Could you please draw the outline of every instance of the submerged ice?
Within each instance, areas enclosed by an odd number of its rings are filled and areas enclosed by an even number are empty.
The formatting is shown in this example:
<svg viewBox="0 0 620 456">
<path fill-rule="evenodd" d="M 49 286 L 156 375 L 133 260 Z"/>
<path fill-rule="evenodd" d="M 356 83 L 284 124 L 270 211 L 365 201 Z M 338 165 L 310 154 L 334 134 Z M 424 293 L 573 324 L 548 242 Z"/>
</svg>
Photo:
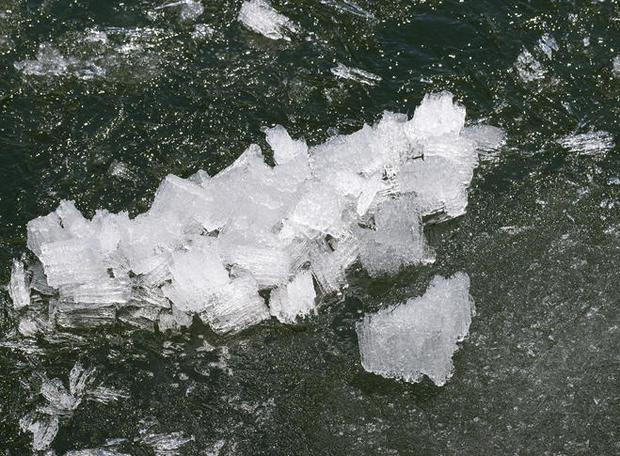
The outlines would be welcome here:
<svg viewBox="0 0 620 456">
<path fill-rule="evenodd" d="M 385 308 L 374 314 L 366 315 L 362 321 L 357 324 L 357 330 L 360 354 L 363 367 L 368 371 L 390 378 L 395 378 L 410 382 L 419 382 L 423 374 L 427 376 L 437 385 L 442 386 L 451 377 L 453 368 L 452 355 L 458 348 L 457 343 L 467 336 L 473 312 L 473 303 L 469 295 L 469 277 L 463 273 L 458 273 L 448 279 L 438 276 L 434 278 L 423 296 L 410 299 L 405 303 Z"/>
<path fill-rule="evenodd" d="M 186 179 L 169 174 L 158 188 L 150 210 L 131 219 L 126 212 L 114 214 L 99 209 L 92 219 L 86 219 L 71 201 L 63 201 L 55 211 L 28 223 L 28 247 L 41 261 L 30 266 L 26 275 L 20 262 L 15 262 L 11 287 L 15 307 L 20 313 L 28 336 L 55 327 L 95 326 L 118 321 L 149 330 L 187 327 L 196 316 L 218 333 L 235 332 L 273 317 L 288 324 L 315 311 L 316 301 L 323 295 L 340 291 L 346 284 L 346 269 L 358 260 L 372 277 L 395 273 L 404 267 L 433 261 L 434 256 L 423 235 L 423 220 L 443 221 L 463 214 L 467 205 L 467 189 L 478 161 L 477 148 L 490 149 L 503 139 L 497 128 L 465 127 L 465 108 L 454 102 L 451 93 L 427 94 L 411 120 L 405 115 L 386 112 L 380 121 L 351 134 L 333 137 L 323 144 L 309 148 L 303 139 L 293 139 L 282 126 L 265 129 L 267 142 L 273 151 L 275 166 L 266 165 L 260 146 L 251 145 L 232 165 L 212 177 L 202 170 Z M 48 308 L 29 306 L 29 291 L 49 302 Z"/>
</svg>

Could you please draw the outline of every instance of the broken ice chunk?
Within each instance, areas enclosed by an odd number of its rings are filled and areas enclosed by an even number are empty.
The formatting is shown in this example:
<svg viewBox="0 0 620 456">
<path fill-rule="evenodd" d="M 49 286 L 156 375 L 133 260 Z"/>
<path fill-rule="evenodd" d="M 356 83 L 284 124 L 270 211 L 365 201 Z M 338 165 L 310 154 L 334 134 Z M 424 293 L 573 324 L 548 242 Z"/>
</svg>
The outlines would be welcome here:
<svg viewBox="0 0 620 456">
<path fill-rule="evenodd" d="M 537 47 L 547 56 L 547 58 L 551 59 L 554 51 L 558 51 L 559 47 L 556 41 L 553 37 L 546 33 L 541 36 L 541 37 L 537 43 Z"/>
<path fill-rule="evenodd" d="M 399 198 L 385 201 L 377 210 L 375 216 L 375 230 L 364 229 L 359 231 L 360 243 L 360 259 L 364 267 L 372 277 L 384 274 L 394 274 L 404 267 L 433 259 L 425 242 L 420 215 L 416 199 L 413 195 L 405 195 Z"/>
<path fill-rule="evenodd" d="M 59 427 L 59 420 L 57 415 L 42 415 L 37 421 L 36 419 L 37 413 L 30 413 L 22 418 L 20 421 L 20 427 L 23 432 L 29 432 L 33 434 L 32 439 L 32 447 L 34 451 L 42 451 L 47 449 L 57 435 Z"/>
<path fill-rule="evenodd" d="M 285 285 L 272 291 L 269 302 L 270 313 L 283 323 L 294 323 L 297 317 L 301 317 L 311 314 L 315 309 L 314 302 L 316 295 L 313 283 L 312 275 L 310 271 L 300 271 L 291 282 Z"/>
<path fill-rule="evenodd" d="M 336 67 L 331 68 L 331 73 L 339 78 L 352 80 L 363 84 L 372 86 L 377 85 L 375 84 L 383 79 L 381 77 L 375 74 L 358 68 L 352 67 L 347 66 L 339 62 Z"/>
<path fill-rule="evenodd" d="M 176 329 L 191 324 L 193 317 L 199 316 L 217 332 L 238 331 L 269 317 L 269 310 L 262 296 L 271 289 L 272 314 L 288 323 L 314 309 L 313 279 L 322 294 L 336 293 L 346 286 L 346 269 L 359 259 L 371 276 L 397 272 L 400 268 L 434 259 L 424 240 L 421 221 L 444 220 L 464 214 L 467 203 L 467 190 L 478 162 L 477 150 L 495 148 L 504 139 L 501 130 L 482 126 L 464 128 L 465 111 L 448 92 L 426 95 L 410 121 L 405 114 L 384 113 L 380 121 L 349 135 L 339 135 L 309 149 L 304 140 L 294 140 L 281 125 L 263 130 L 274 155 L 275 167 L 268 166 L 258 145 L 252 143 L 233 164 L 211 177 L 201 170 L 186 180 L 170 174 L 161 182 L 150 210 L 130 220 L 126 211 L 115 215 L 101 209 L 88 221 L 71 202 L 63 201 L 56 211 L 28 223 L 28 245 L 42 263 L 31 266 L 33 297 L 49 301 L 49 323 L 62 327 L 86 327 L 119 321 L 145 329 Z M 21 312 L 20 332 L 28 337 L 50 329 L 35 310 Z M 262 0 L 246 1 L 241 12 L 258 8 L 258 23 L 274 26 L 277 22 L 262 23 L 262 19 L 284 19 Z M 29 287 L 17 265 L 10 290 L 17 306 L 28 307 L 23 291 Z M 197 3 L 187 0 L 173 5 Z"/>
<path fill-rule="evenodd" d="M 68 392 L 60 379 L 55 378 L 53 379 L 44 381 L 41 387 L 41 393 L 43 396 L 49 403 L 44 409 L 51 414 L 59 415 L 68 413 L 79 405 L 80 400 Z"/>
<path fill-rule="evenodd" d="M 311 270 L 321 291 L 325 294 L 337 292 L 346 284 L 346 269 L 353 264 L 358 257 L 359 247 L 359 242 L 354 236 L 347 234 L 337 240 L 333 239 L 331 243 L 324 240 L 316 242 L 315 248 L 310 251 Z"/>
<path fill-rule="evenodd" d="M 425 294 L 421 297 L 409 299 L 406 303 L 392 306 L 381 310 L 374 314 L 367 314 L 364 319 L 356 324 L 361 360 L 365 370 L 390 378 L 395 378 L 414 383 L 420 381 L 422 375 L 427 375 L 436 385 L 441 386 L 451 377 L 453 368 L 452 355 L 458 348 L 457 342 L 461 341 L 467 336 L 473 313 L 473 302 L 469 295 L 469 277 L 464 273 L 458 273 L 447 279 L 437 276 L 432 280 Z"/>
<path fill-rule="evenodd" d="M 164 295 L 172 301 L 180 311 L 198 313 L 202 311 L 209 305 L 212 295 L 229 283 L 230 279 L 217 251 L 205 243 L 191 250 L 183 252 L 174 252 L 170 268 L 172 282 L 162 288 Z"/>
<path fill-rule="evenodd" d="M 258 283 L 251 275 L 246 274 L 234 279 L 214 295 L 210 304 L 200 315 L 201 319 L 210 325 L 213 330 L 219 333 L 238 332 L 269 318 L 269 310 L 264 300 L 258 293 Z"/>
<path fill-rule="evenodd" d="M 299 157 L 307 156 L 308 152 L 308 148 L 304 140 L 293 140 L 288 133 L 285 128 L 280 125 L 276 125 L 275 127 L 265 129 L 266 139 L 267 142 L 272 149 L 274 154 L 274 160 L 276 164 L 281 165 Z"/>
<path fill-rule="evenodd" d="M 312 238 L 320 234 L 330 234 L 334 236 L 338 235 L 344 231 L 344 225 L 342 219 L 342 213 L 345 207 L 346 203 L 332 186 L 326 183 L 321 184 L 313 182 L 306 186 L 301 197 L 289 215 L 286 222 L 287 227 L 298 233 Z"/>
<path fill-rule="evenodd" d="M 202 185 L 206 185 L 208 180 L 201 174 L 199 183 L 193 183 L 198 179 L 183 179 L 171 174 L 166 177 L 157 190 L 153 203 L 148 213 L 156 223 L 168 225 L 167 230 L 172 234 L 181 234 L 190 230 L 199 233 L 203 228 L 209 231 L 220 229 L 226 219 L 218 205 Z"/>
<path fill-rule="evenodd" d="M 463 128 L 466 114 L 465 108 L 461 105 L 453 101 L 453 95 L 449 92 L 442 92 L 440 93 L 427 94 L 415 111 L 412 120 L 405 125 L 405 131 L 411 140 L 423 140 L 439 136 L 457 136 Z"/>
<path fill-rule="evenodd" d="M 30 303 L 30 296 L 29 287 L 27 283 L 27 279 L 22 261 L 15 259 L 14 258 L 11 272 L 11 276 L 9 286 L 9 294 L 12 300 L 14 309 L 18 310 L 28 306 Z"/>
<path fill-rule="evenodd" d="M 528 83 L 544 78 L 547 71 L 543 66 L 532 54 L 528 49 L 524 49 L 519 55 L 515 63 L 515 67 L 522 81 Z"/>
<path fill-rule="evenodd" d="M 290 41 L 289 32 L 297 32 L 297 27 L 285 16 L 279 13 L 267 2 L 263 0 L 250 0 L 243 3 L 238 16 L 238 20 L 248 28 L 253 31 L 273 40 L 282 40 Z"/>
</svg>

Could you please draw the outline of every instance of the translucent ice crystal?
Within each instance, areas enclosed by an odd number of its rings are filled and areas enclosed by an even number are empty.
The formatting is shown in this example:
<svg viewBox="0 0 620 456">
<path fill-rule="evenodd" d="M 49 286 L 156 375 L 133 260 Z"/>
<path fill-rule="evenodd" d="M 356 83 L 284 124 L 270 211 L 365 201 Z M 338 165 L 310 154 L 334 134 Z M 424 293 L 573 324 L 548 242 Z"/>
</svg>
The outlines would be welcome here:
<svg viewBox="0 0 620 456">
<path fill-rule="evenodd" d="M 23 263 L 18 260 L 13 260 L 10 282 L 8 291 L 13 303 L 13 307 L 16 309 L 20 309 L 26 307 L 30 304 L 30 293 L 25 272 Z"/>
<path fill-rule="evenodd" d="M 285 40 L 290 41 L 289 32 L 294 32 L 298 29 L 287 17 L 279 13 L 267 2 L 263 0 L 250 0 L 243 3 L 238 16 L 238 20 L 248 28 L 253 31 L 273 40 Z"/>
<path fill-rule="evenodd" d="M 410 382 L 417 382 L 426 374 L 436 385 L 441 386 L 451 377 L 453 368 L 452 355 L 458 348 L 457 344 L 467 336 L 473 313 L 473 303 L 469 295 L 469 277 L 463 273 L 458 273 L 447 279 L 437 276 L 433 279 L 424 295 L 417 298 L 411 298 L 405 303 L 388 307 L 374 314 L 368 314 L 356 326 L 362 365 L 365 370 L 390 378 L 395 378 Z"/>
</svg>

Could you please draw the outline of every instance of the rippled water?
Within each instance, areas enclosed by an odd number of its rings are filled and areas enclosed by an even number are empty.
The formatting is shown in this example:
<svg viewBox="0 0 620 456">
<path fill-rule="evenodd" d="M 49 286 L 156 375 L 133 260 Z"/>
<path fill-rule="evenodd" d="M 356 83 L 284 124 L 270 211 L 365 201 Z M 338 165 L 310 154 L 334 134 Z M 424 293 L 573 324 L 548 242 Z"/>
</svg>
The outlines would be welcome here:
<svg viewBox="0 0 620 456">
<path fill-rule="evenodd" d="M 271 5 L 295 25 L 289 40 L 272 41 L 242 26 L 236 19 L 242 2 L 202 1 L 203 12 L 149 0 L 122 2 L 5 0 L 0 9 L 0 283 L 8 284 L 11 260 L 26 253 L 25 223 L 56 208 L 60 199 L 71 199 L 88 216 L 98 207 L 135 214 L 147 209 L 159 182 L 170 172 L 185 177 L 202 167 L 213 174 L 227 166 L 252 142 L 265 145 L 261 127 L 280 124 L 312 145 L 378 120 L 384 110 L 411 113 L 426 92 L 448 89 L 468 108 L 468 119 L 480 119 L 507 131 L 503 149 L 483 156 L 472 184 L 467 215 L 426 230 L 438 256 L 435 265 L 411 267 L 392 279 L 371 279 L 359 268 L 351 269 L 348 290 L 322 304 L 318 315 L 292 327 L 269 321 L 235 336 L 216 336 L 197 321 L 190 330 L 173 337 L 117 327 L 64 334 L 53 340 L 17 338 L 7 292 L 0 294 L 0 447 L 6 455 L 31 454 L 32 433 L 20 431 L 20 419 L 47 403 L 40 385 L 56 377 L 67 387 L 76 361 L 93 371 L 91 391 L 73 395 L 81 401 L 63 415 L 51 447 L 59 456 L 71 450 L 102 448 L 129 454 L 309 455 L 540 454 L 613 454 L 617 444 L 617 306 L 620 299 L 620 162 L 617 151 L 620 86 L 617 2 L 541 1 L 273 1 Z M 467 271 L 477 311 L 468 338 L 454 357 L 455 375 L 443 388 L 426 381 L 413 385 L 374 376 L 361 368 L 355 328 L 362 315 L 421 294 L 435 274 L 447 275 Z"/>
</svg>

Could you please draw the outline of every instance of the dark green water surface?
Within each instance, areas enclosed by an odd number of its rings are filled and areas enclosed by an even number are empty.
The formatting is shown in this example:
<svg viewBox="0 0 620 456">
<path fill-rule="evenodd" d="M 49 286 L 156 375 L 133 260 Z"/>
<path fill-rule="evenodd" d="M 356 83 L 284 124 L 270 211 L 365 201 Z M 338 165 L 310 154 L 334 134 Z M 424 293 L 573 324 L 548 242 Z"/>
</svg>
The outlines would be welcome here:
<svg viewBox="0 0 620 456">
<path fill-rule="evenodd" d="M 584 155 L 557 144 L 565 135 L 605 131 L 619 144 L 620 76 L 613 63 L 620 53 L 620 9 L 616 1 L 356 1 L 373 19 L 337 8 L 352 2 L 333 0 L 272 1 L 274 7 L 300 26 L 290 42 L 270 40 L 243 28 L 236 19 L 242 1 L 203 0 L 203 14 L 183 23 L 175 7 L 154 11 L 159 1 L 4 0 L 0 4 L 0 284 L 9 282 L 11 260 L 26 252 L 26 222 L 55 209 L 61 199 L 71 199 L 89 217 L 99 208 L 136 214 L 148 208 L 159 182 L 170 172 L 185 177 L 202 168 L 213 174 L 229 165 L 252 142 L 265 146 L 261 127 L 281 123 L 293 135 L 316 145 L 335 133 L 350 133 L 379 119 L 384 110 L 411 114 L 425 93 L 449 89 L 467 109 L 469 121 L 480 120 L 505 129 L 507 142 L 499 151 L 483 157 L 471 187 L 467 215 L 426 231 L 439 259 L 434 265 L 407 269 L 396 277 L 372 281 L 361 268 L 353 268 L 344 297 L 323 302 L 318 315 L 292 327 L 269 321 L 235 336 L 219 337 L 197 323 L 182 335 L 168 336 L 117 327 L 82 332 L 70 344 L 38 340 L 39 353 L 0 346 L 0 455 L 30 454 L 31 434 L 20 432 L 19 418 L 43 403 L 37 389 L 37 373 L 65 380 L 76 361 L 96 369 L 100 381 L 129 393 L 129 398 L 109 405 L 86 401 L 64 421 L 51 447 L 59 456 L 70 450 L 101 447 L 110 439 L 126 438 L 116 449 L 131 455 L 153 455 L 153 450 L 135 438 L 148 424 L 158 433 L 180 432 L 195 439 L 179 448 L 180 455 L 486 455 L 610 455 L 618 453 L 620 254 L 620 161 L 617 146 Z M 441 389 L 427 380 L 413 385 L 385 379 L 362 370 L 354 326 L 362 314 L 422 293 L 434 274 L 450 275 L 458 270 L 468 272 L 477 311 L 468 338 L 454 357 L 455 376 Z M 13 64 L 34 59 L 42 42 L 75 61 L 63 74 L 25 74 Z M 338 62 L 377 74 L 383 79 L 373 86 L 336 78 L 330 71 Z M 516 62 L 526 48 L 541 65 L 539 78 L 525 81 Z M 15 329 L 7 292 L 0 289 L 0 340 Z M 537 45 L 544 33 L 555 39 L 558 48 L 549 58 Z M 88 29 L 108 30 L 108 45 L 86 39 Z M 195 24 L 208 24 L 214 31 L 208 38 L 193 37 Z M 86 61 L 105 69 L 105 75 L 88 76 Z M 124 53 L 115 49 L 128 43 L 138 48 Z M 217 349 L 197 350 L 206 340 Z"/>
</svg>

